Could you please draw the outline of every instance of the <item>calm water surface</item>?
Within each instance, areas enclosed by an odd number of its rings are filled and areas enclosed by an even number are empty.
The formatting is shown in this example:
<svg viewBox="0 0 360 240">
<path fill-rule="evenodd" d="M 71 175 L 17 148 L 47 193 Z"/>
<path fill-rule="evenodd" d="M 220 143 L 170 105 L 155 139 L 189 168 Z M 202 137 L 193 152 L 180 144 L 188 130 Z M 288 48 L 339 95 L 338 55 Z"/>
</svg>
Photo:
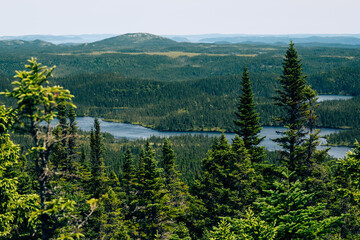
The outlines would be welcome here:
<svg viewBox="0 0 360 240">
<path fill-rule="evenodd" d="M 318 95 L 318 102 L 320 102 L 332 100 L 348 100 L 352 98 L 353 98 L 353 96 L 339 95 Z"/>
<path fill-rule="evenodd" d="M 99 120 L 102 132 L 106 132 L 111 134 L 117 138 L 126 138 L 131 140 L 138 139 L 144 139 L 148 138 L 152 136 L 164 137 L 177 136 L 187 134 L 196 135 L 201 134 L 211 136 L 220 136 L 222 133 L 210 132 L 167 132 L 159 131 L 151 129 L 136 125 L 122 123 L 108 122 L 102 121 L 100 118 Z M 269 150 L 277 150 L 281 148 L 271 140 L 279 136 L 275 131 L 282 131 L 285 129 L 281 127 L 264 127 L 261 132 L 261 136 L 267 137 L 263 140 L 261 145 L 265 146 Z M 90 131 L 94 123 L 94 117 L 78 117 L 77 119 L 78 125 L 81 130 Z M 339 158 L 343 158 L 350 148 L 346 147 L 332 147 L 329 152 L 330 155 Z M 321 134 L 322 136 L 341 131 L 342 130 L 337 129 L 321 128 Z M 226 137 L 230 140 L 236 135 L 233 133 L 226 133 Z M 327 147 L 320 146 L 321 150 Z M 322 142 L 325 143 L 325 139 L 322 139 Z"/>
</svg>

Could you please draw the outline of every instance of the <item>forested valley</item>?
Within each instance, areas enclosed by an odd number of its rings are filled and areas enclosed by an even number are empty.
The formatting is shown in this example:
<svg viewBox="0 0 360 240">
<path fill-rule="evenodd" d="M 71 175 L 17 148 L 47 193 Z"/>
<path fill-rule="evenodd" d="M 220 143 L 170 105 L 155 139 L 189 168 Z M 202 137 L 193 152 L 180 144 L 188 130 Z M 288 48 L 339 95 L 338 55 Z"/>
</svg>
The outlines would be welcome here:
<svg viewBox="0 0 360 240">
<path fill-rule="evenodd" d="M 358 132 L 359 84 L 359 51 L 355 48 L 300 46 L 295 49 L 294 43 L 284 46 L 243 45 L 239 44 L 202 44 L 178 43 L 151 35 L 133 47 L 128 46 L 129 34 L 86 45 L 63 46 L 37 41 L 30 43 L 0 42 L 2 54 L 0 73 L 1 102 L 0 111 L 0 238 L 5 239 L 200 239 L 216 240 L 245 239 L 358 239 L 360 235 L 360 192 L 359 185 L 360 145 L 355 141 Z M 115 138 L 109 134 L 103 134 L 97 117 L 90 132 L 81 132 L 76 125 L 76 116 L 95 116 L 114 121 L 134 123 L 162 130 L 234 131 L 237 135 L 230 143 L 223 134 L 220 138 L 189 135 L 162 139 L 156 137 L 133 141 Z M 351 129 L 328 137 L 330 144 L 347 144 L 355 147 L 343 160 L 329 157 L 327 150 L 318 150 L 321 126 Z M 283 150 L 271 153 L 259 144 L 264 139 L 258 135 L 263 125 L 273 125 L 286 127 L 274 140 Z M 354 95 L 352 100 L 317 102 L 317 93 Z M 38 58 L 27 59 L 29 54 L 34 54 L 34 43 Z M 40 64 L 40 60 L 47 65 L 58 65 L 50 68 Z M 52 126 L 52 119 L 58 119 L 58 124 Z"/>
</svg>

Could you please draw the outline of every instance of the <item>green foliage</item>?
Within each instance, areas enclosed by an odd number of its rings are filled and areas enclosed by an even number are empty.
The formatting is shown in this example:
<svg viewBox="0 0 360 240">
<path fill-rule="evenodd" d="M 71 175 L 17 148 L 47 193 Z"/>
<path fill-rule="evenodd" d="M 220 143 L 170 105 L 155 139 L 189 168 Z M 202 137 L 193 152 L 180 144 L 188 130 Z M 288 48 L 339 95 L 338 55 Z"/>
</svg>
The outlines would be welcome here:
<svg viewBox="0 0 360 240">
<path fill-rule="evenodd" d="M 157 162 L 154 158 L 154 153 L 148 141 L 140 157 L 138 174 L 137 185 L 137 198 L 132 203 L 137 207 L 133 207 L 134 211 L 132 214 L 135 218 L 135 222 L 139 230 L 139 238 L 150 239 L 154 238 L 157 233 L 163 236 L 169 235 L 172 231 L 170 216 L 171 207 L 167 204 L 170 200 L 168 190 L 165 189 L 164 180 L 161 175 L 161 169 L 157 167 Z"/>
<path fill-rule="evenodd" d="M 14 175 L 14 171 L 18 164 L 20 148 L 11 141 L 8 132 L 14 123 L 14 112 L 11 108 L 7 109 L 3 106 L 0 106 L 0 204 L 0 237 L 7 239 L 19 239 L 23 235 L 29 237 L 35 226 L 34 221 L 31 221 L 31 216 L 39 207 L 38 201 L 39 196 L 35 194 L 20 194 L 18 190 L 18 177 Z"/>
<path fill-rule="evenodd" d="M 238 108 L 238 112 L 235 113 L 238 119 L 235 123 L 239 128 L 234 131 L 243 139 L 245 148 L 246 148 L 251 156 L 252 162 L 260 163 L 264 158 L 264 147 L 259 146 L 264 137 L 259 137 L 259 134 L 262 129 L 259 124 L 259 114 L 256 112 L 255 107 L 254 98 L 252 90 L 251 83 L 247 67 L 244 67 L 242 79 L 242 94 L 240 97 Z"/>
<path fill-rule="evenodd" d="M 163 48 L 155 43 L 149 49 L 161 49 L 168 55 L 175 50 L 187 51 L 196 50 L 204 55 L 176 57 L 122 54 L 92 55 L 90 51 L 107 49 L 104 45 L 90 46 L 86 49 L 51 46 L 38 54 L 52 64 L 61 62 L 56 80 L 75 91 L 82 114 L 97 114 L 122 121 L 137 122 L 164 130 L 235 130 L 232 117 L 240 90 L 239 79 L 233 74 L 239 74 L 238 66 L 246 62 L 256 81 L 251 83 L 246 68 L 243 73 L 243 91 L 238 110 L 238 121 L 250 131 L 254 141 L 248 145 L 246 136 L 236 137 L 230 145 L 224 136 L 216 140 L 206 156 L 212 138 L 197 136 L 172 137 L 171 141 L 153 137 L 149 139 L 141 153 L 140 149 L 145 140 L 119 140 L 107 134 L 100 134 L 100 124 L 95 122 L 91 134 L 85 133 L 83 139 L 77 139 L 76 116 L 69 91 L 48 82 L 54 68 L 42 67 L 35 59 L 31 59 L 26 71 L 17 71 L 15 89 L 4 94 L 15 102 L 15 110 L 0 106 L 0 238 L 9 239 L 187 239 L 199 239 L 203 234 L 210 239 L 337 239 L 358 239 L 360 225 L 358 164 L 360 148 L 358 143 L 354 151 L 336 165 L 326 159 L 326 151 L 317 151 L 318 137 L 315 109 L 321 114 L 319 124 L 323 126 L 358 126 L 357 112 L 359 99 L 355 98 L 346 102 L 326 102 L 317 107 L 316 94 L 305 82 L 300 61 L 291 43 L 284 61 L 279 103 L 284 109 L 280 110 L 270 104 L 268 99 L 277 87 L 276 77 L 280 72 L 282 46 L 274 46 L 271 51 L 264 46 L 226 45 L 173 45 Z M 356 62 L 346 57 L 360 57 L 359 50 L 312 48 L 299 48 L 306 61 L 303 68 L 310 73 L 309 81 L 319 91 L 358 93 Z M 261 139 L 257 137 L 260 124 L 273 124 L 272 115 L 282 116 L 283 123 L 293 130 L 286 133 L 280 142 L 285 146 L 288 139 L 295 138 L 294 156 L 300 156 L 292 164 L 300 181 L 291 181 L 288 174 L 279 182 L 279 169 L 275 166 L 282 158 L 276 153 L 267 154 L 266 160 L 274 164 L 252 164 L 261 158 L 250 146 L 256 146 Z M 8 88 L 8 75 L 17 64 L 20 55 L 32 51 L 22 47 L 15 51 L 19 56 L 4 52 L 0 42 L 0 52 L 4 53 L 0 62 L 0 88 Z M 20 147 L 10 140 L 9 129 L 14 129 L 23 134 L 11 137 L 19 139 Z M 58 117 L 60 125 L 52 129 L 50 121 Z M 59 47 L 72 56 L 57 55 Z M 352 69 L 354 76 L 343 74 L 345 69 Z M 76 153 L 79 144 L 83 145 L 81 157 Z M 193 184 L 190 196 L 185 181 Z M 309 128 L 309 138 L 304 137 L 304 127 Z M 233 54 L 256 54 L 251 57 L 237 56 Z M 332 116 L 328 115 L 336 110 L 342 113 Z M 268 183 L 277 178 L 273 188 Z M 71 55 L 75 51 L 86 54 Z M 341 60 L 333 56 L 347 56 Z M 211 53 L 232 55 L 207 55 Z M 289 98 L 295 92 L 296 99 Z M 91 143 L 85 142 L 88 135 Z M 135 52 L 141 49 L 127 49 Z M 150 77 L 157 80 L 143 80 Z M 122 76 L 112 72 L 122 72 Z"/>
<path fill-rule="evenodd" d="M 360 137 L 360 129 L 353 129 L 349 130 L 346 130 L 336 133 L 331 134 L 326 136 L 326 140 L 328 145 L 335 146 L 344 146 L 355 147 L 355 140 L 359 135 Z"/>
<path fill-rule="evenodd" d="M 245 213 L 245 218 L 225 218 L 221 220 L 218 227 L 214 227 L 214 230 L 210 232 L 209 239 L 231 239 L 254 240 L 270 240 L 275 239 L 277 232 L 277 227 L 275 227 L 275 222 L 269 224 L 265 221 L 261 220 L 259 216 L 255 216 L 254 212 L 249 208 Z"/>
<path fill-rule="evenodd" d="M 31 132 L 31 134 L 36 134 L 34 127 L 38 128 L 40 123 L 44 121 L 48 123 L 57 116 L 56 109 L 60 101 L 73 106 L 69 101 L 73 97 L 68 90 L 64 90 L 61 86 L 50 86 L 48 79 L 52 74 L 54 67 L 49 69 L 45 66 L 41 66 L 34 57 L 28 61 L 31 64 L 24 66 L 30 71 L 16 71 L 15 78 L 19 78 L 21 80 L 12 82 L 16 87 L 11 91 L 4 92 L 6 96 L 17 99 L 17 108 L 18 112 L 17 115 L 18 119 L 21 123 L 21 127 L 22 127 Z"/>
<path fill-rule="evenodd" d="M 349 183 L 349 188 L 340 188 L 339 190 L 343 192 L 344 192 L 345 196 L 349 197 L 358 204 L 360 203 L 360 145 L 356 140 L 355 144 L 355 148 L 350 152 L 348 152 L 345 159 L 339 159 L 338 163 L 341 169 L 342 168 Z"/>
<path fill-rule="evenodd" d="M 242 140 L 238 137 L 235 138 L 233 144 L 229 145 L 223 133 L 220 140 L 215 141 L 211 151 L 209 151 L 207 157 L 202 162 L 202 172 L 201 176 L 192 187 L 191 192 L 196 198 L 192 201 L 192 205 L 193 216 L 196 220 L 192 223 L 195 229 L 193 230 L 195 234 L 201 235 L 201 230 L 210 229 L 218 223 L 220 217 L 235 217 L 255 200 L 257 192 L 255 188 L 256 179 L 255 171 L 252 166 L 250 158 Z"/>
<path fill-rule="evenodd" d="M 93 197 L 98 198 L 105 192 L 105 168 L 103 156 L 103 149 L 104 147 L 102 141 L 102 136 L 100 130 L 100 126 L 99 122 L 96 117 L 94 123 L 94 128 L 92 128 L 90 135 L 91 160 L 90 163 L 91 173 L 91 177 L 89 189 Z"/>
<path fill-rule="evenodd" d="M 277 119 L 283 126 L 288 129 L 284 132 L 279 132 L 283 136 L 274 140 L 284 149 L 283 160 L 284 165 L 291 171 L 295 171 L 298 165 L 300 167 L 303 161 L 304 149 L 303 144 L 305 140 L 305 135 L 308 133 L 305 131 L 306 117 L 306 112 L 308 109 L 308 105 L 306 91 L 306 78 L 303 74 L 301 61 L 298 57 L 298 55 L 293 43 L 291 42 L 285 56 L 283 64 L 283 72 L 279 80 L 281 84 L 281 90 L 276 90 L 279 96 L 275 97 L 276 105 L 280 106 L 285 110 L 285 115 Z"/>
<path fill-rule="evenodd" d="M 233 240 L 238 239 L 235 234 L 231 231 L 231 224 L 224 219 L 223 218 L 220 222 L 218 227 L 214 227 L 214 230 L 210 232 L 209 236 L 207 236 L 207 239 L 212 240 Z"/>
<path fill-rule="evenodd" d="M 50 86 L 49 79 L 52 74 L 53 68 L 42 67 L 33 57 L 26 66 L 29 71 L 17 71 L 15 78 L 21 79 L 12 83 L 17 86 L 11 91 L 4 92 L 6 96 L 17 100 L 15 128 L 18 132 L 29 134 L 32 139 L 32 144 L 28 155 L 34 165 L 38 186 L 37 190 L 40 198 L 40 209 L 31 216 L 33 222 L 38 223 L 41 230 L 40 232 L 42 239 L 56 238 L 58 235 L 62 238 L 77 236 L 82 236 L 76 226 L 80 218 L 74 207 L 76 202 L 70 198 L 76 198 L 70 193 L 69 189 L 73 190 L 74 184 L 66 184 L 64 180 L 60 178 L 58 181 L 54 181 L 53 175 L 59 175 L 58 169 L 62 169 L 68 156 L 66 152 L 66 131 L 64 125 L 66 122 L 65 112 L 66 106 L 75 107 L 71 101 L 72 96 L 69 91 L 57 86 Z M 60 114 L 60 126 L 53 131 L 51 128 L 51 121 Z M 50 158 L 54 159 L 55 166 L 50 162 Z M 45 127 L 41 124 L 45 122 Z M 50 187 L 54 191 L 49 191 Z"/>
<path fill-rule="evenodd" d="M 254 212 L 249 208 L 245 213 L 245 218 L 231 219 L 232 227 L 233 231 L 237 234 L 239 239 L 250 240 L 270 240 L 275 239 L 277 232 L 276 222 L 268 223 L 262 220 L 259 216 L 255 216 Z"/>
<path fill-rule="evenodd" d="M 122 203 L 115 192 L 110 188 L 106 194 L 102 196 L 102 203 L 103 201 L 105 216 L 104 214 L 105 219 L 102 219 L 104 223 L 103 230 L 99 235 L 103 238 L 108 239 L 112 239 L 131 240 L 128 234 L 128 230 L 125 224 L 124 220 L 124 216 L 121 209 Z"/>
<path fill-rule="evenodd" d="M 266 197 L 257 199 L 257 200 L 254 204 L 261 210 L 260 214 L 260 218 L 269 224 L 275 223 L 277 230 L 275 239 L 317 239 L 334 231 L 332 228 L 339 224 L 343 216 L 339 217 L 327 217 L 323 215 L 327 205 L 323 203 L 311 204 L 313 196 L 302 189 L 302 184 L 300 181 L 292 182 L 290 180 L 291 174 L 284 174 L 284 179 L 280 182 L 275 182 L 274 185 L 275 189 L 265 191 L 269 195 Z"/>
<path fill-rule="evenodd" d="M 169 203 L 171 207 L 169 217 L 175 221 L 175 226 L 183 225 L 181 229 L 176 227 L 175 233 L 179 239 L 186 239 L 190 236 L 184 224 L 185 219 L 189 216 L 189 204 L 190 196 L 188 191 L 188 187 L 185 183 L 180 180 L 180 174 L 177 169 L 174 151 L 171 142 L 166 138 L 162 149 L 163 155 L 162 157 L 163 173 L 165 180 L 165 185 L 169 193 Z"/>
</svg>

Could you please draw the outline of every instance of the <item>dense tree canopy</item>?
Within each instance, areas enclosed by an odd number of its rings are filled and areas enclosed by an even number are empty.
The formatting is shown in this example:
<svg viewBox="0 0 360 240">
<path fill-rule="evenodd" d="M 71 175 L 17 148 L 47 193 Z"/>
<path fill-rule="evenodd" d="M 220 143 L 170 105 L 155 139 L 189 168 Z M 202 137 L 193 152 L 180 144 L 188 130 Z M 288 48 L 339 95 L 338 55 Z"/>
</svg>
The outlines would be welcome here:
<svg viewBox="0 0 360 240">
<path fill-rule="evenodd" d="M 84 133 L 77 130 L 75 109 L 70 92 L 49 82 L 53 68 L 42 67 L 35 59 L 29 60 L 28 71 L 17 71 L 15 87 L 4 95 L 17 101 L 13 108 L 0 106 L 0 238 L 8 239 L 184 239 L 357 239 L 360 233 L 357 216 L 360 216 L 358 163 L 359 157 L 359 146 L 343 160 L 332 161 L 325 151 L 317 151 L 318 133 L 315 129 L 317 116 L 316 92 L 307 85 L 295 47 L 291 42 L 285 56 L 278 92 L 277 103 L 283 110 L 273 106 L 281 122 L 287 129 L 277 141 L 282 145 L 286 154 L 264 152 L 259 146 L 261 139 L 258 135 L 260 128 L 259 114 L 266 104 L 254 105 L 257 97 L 252 91 L 248 69 L 244 68 L 242 84 L 237 77 L 220 78 L 217 84 L 208 86 L 205 80 L 191 83 L 206 92 L 194 100 L 189 93 L 187 104 L 207 102 L 210 108 L 202 111 L 203 120 L 213 113 L 220 113 L 217 95 L 222 90 L 225 98 L 226 92 L 221 83 L 223 79 L 237 84 L 236 95 L 242 90 L 237 115 L 237 125 L 231 128 L 238 129 L 239 134 L 230 144 L 224 134 L 218 139 L 190 135 L 168 139 L 152 138 L 136 141 L 118 140 L 108 134 L 102 134 L 100 124 L 96 118 L 92 132 Z M 157 95 L 156 89 L 169 89 L 177 84 L 148 81 L 146 87 L 136 87 L 138 101 L 133 103 L 147 112 L 147 101 Z M 122 101 L 132 94 L 121 91 L 114 85 L 109 85 L 120 96 L 107 104 L 112 108 L 115 101 Z M 229 109 L 236 110 L 236 97 L 230 99 Z M 185 126 L 199 124 L 188 115 Z M 187 109 L 177 109 L 177 113 L 187 115 Z M 56 117 L 60 123 L 52 128 L 52 121 Z M 124 80 L 130 87 L 138 83 Z M 233 123 L 236 119 L 229 117 L 226 121 Z M 176 125 L 180 118 L 174 118 L 172 124 Z M 18 140 L 21 145 L 16 145 L 11 137 Z M 170 109 L 172 102 L 163 109 Z M 271 164 L 263 160 L 271 158 Z M 201 56 L 201 60 L 212 58 Z"/>
</svg>

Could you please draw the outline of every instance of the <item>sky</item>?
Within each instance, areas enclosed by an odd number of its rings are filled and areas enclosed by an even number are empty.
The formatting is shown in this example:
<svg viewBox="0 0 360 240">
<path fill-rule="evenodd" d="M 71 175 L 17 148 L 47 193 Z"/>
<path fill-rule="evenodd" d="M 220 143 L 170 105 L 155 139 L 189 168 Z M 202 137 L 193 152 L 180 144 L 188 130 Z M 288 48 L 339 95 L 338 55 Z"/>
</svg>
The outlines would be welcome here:
<svg viewBox="0 0 360 240">
<path fill-rule="evenodd" d="M 137 32 L 144 32 L 161 35 L 182 35 L 216 33 L 231 34 L 360 34 L 360 0 L 354 0 L 222 0 L 74 0 L 1 0 L 0 15 L 0 36 L 10 36 L 43 34 L 60 35 L 99 34 L 121 34 Z"/>
</svg>

